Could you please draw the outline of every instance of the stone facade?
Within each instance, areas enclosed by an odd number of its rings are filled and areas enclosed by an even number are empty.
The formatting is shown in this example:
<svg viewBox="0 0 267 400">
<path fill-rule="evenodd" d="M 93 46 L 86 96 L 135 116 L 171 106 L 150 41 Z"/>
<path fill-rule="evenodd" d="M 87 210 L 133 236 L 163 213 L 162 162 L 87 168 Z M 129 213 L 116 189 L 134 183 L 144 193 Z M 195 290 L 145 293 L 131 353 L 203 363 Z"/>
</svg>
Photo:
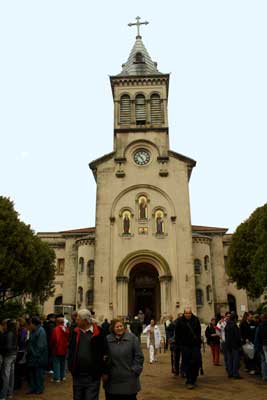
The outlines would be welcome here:
<svg viewBox="0 0 267 400">
<path fill-rule="evenodd" d="M 248 308 L 246 293 L 235 288 L 226 275 L 225 265 L 230 239 L 223 228 L 191 226 L 189 190 L 189 179 L 196 162 L 190 158 L 170 150 L 169 145 L 168 112 L 168 97 L 169 75 L 160 73 L 147 52 L 139 35 L 129 57 L 121 73 L 110 78 L 114 103 L 114 148 L 112 152 L 90 163 L 97 185 L 96 208 L 96 227 L 56 233 L 39 233 L 40 237 L 54 247 L 57 258 L 57 271 L 55 283 L 55 295 L 44 306 L 44 313 L 52 312 L 54 308 L 63 305 L 67 309 L 84 307 L 93 308 L 99 319 L 136 314 L 140 308 L 159 320 L 163 315 L 180 313 L 189 304 L 205 323 L 216 313 L 225 311 L 230 306 L 239 312 Z"/>
</svg>

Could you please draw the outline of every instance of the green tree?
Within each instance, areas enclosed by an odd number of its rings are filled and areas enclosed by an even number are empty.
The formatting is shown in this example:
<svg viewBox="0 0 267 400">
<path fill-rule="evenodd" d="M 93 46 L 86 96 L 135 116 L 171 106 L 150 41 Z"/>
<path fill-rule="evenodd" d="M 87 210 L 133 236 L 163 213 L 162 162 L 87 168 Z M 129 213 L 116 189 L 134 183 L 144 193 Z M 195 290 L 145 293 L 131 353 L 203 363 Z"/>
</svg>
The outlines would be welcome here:
<svg viewBox="0 0 267 400">
<path fill-rule="evenodd" d="M 227 271 L 229 275 L 236 283 L 238 288 L 242 288 L 247 290 L 249 295 L 256 297 L 261 295 L 267 285 L 267 203 L 265 205 L 256 209 L 247 220 L 239 225 L 235 233 L 233 234 L 231 244 L 229 250 L 227 262 Z"/>
<path fill-rule="evenodd" d="M 55 272 L 54 259 L 55 261 L 55 254 L 53 250 L 49 248 L 48 244 L 41 241 L 39 237 L 24 222 L 20 221 L 18 214 L 15 210 L 12 202 L 8 198 L 0 196 L 0 297 L 0 306 L 6 302 L 24 295 L 31 295 L 35 298 L 38 298 L 41 302 L 48 298 L 53 292 L 54 288 L 53 284 Z"/>
</svg>

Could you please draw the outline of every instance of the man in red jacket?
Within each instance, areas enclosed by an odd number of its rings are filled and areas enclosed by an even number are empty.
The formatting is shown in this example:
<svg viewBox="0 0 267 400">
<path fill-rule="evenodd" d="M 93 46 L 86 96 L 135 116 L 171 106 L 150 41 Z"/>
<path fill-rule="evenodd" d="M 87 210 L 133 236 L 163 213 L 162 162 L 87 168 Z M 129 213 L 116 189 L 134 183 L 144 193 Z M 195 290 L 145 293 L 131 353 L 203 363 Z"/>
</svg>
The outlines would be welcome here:
<svg viewBox="0 0 267 400">
<path fill-rule="evenodd" d="M 54 372 L 53 377 L 53 381 L 58 383 L 61 381 L 65 380 L 65 363 L 68 347 L 69 329 L 64 326 L 64 315 L 60 314 L 56 316 L 56 326 L 53 330 L 51 336 L 50 343 L 53 359 L 53 370 Z"/>
</svg>

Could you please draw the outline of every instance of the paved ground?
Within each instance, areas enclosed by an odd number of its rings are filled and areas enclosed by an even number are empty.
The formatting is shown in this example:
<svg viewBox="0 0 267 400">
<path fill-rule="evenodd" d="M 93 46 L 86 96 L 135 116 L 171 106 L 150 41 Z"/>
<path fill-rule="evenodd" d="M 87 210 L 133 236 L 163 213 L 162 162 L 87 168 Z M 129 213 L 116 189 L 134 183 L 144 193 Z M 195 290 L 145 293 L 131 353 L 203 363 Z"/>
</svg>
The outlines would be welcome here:
<svg viewBox="0 0 267 400">
<path fill-rule="evenodd" d="M 205 375 L 200 377 L 198 383 L 198 387 L 192 391 L 185 388 L 183 379 L 172 376 L 170 372 L 170 352 L 159 355 L 159 362 L 151 365 L 146 360 L 143 374 L 142 375 L 142 390 L 138 396 L 138 400 L 185 400 L 189 399 L 194 400 L 267 400 L 267 384 L 262 382 L 259 376 L 251 376 L 241 371 L 244 379 L 240 381 L 229 380 L 226 375 L 223 367 L 215 367 L 211 365 L 209 352 L 207 351 L 204 356 L 204 369 Z M 71 377 L 68 375 L 66 383 L 58 384 L 47 381 L 46 390 L 44 394 L 39 396 L 33 395 L 25 396 L 25 390 L 15 394 L 14 399 L 27 400 L 72 400 L 71 383 Z M 100 400 L 104 399 L 103 392 L 101 392 Z"/>
</svg>

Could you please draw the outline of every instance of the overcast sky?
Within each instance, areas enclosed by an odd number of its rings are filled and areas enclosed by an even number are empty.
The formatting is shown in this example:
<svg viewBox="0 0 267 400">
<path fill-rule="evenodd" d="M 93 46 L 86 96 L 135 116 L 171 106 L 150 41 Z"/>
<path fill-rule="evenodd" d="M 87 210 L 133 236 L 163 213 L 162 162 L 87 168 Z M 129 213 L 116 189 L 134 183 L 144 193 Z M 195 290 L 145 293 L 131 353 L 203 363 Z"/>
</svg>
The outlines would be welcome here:
<svg viewBox="0 0 267 400">
<path fill-rule="evenodd" d="M 164 0 L 107 1 L 71 0 L 0 0 L 0 194 L 11 197 L 22 219 L 38 231 L 56 231 L 95 225 L 95 181 L 88 167 L 89 162 L 111 151 L 113 147 L 113 104 L 108 75 L 120 73 L 122 63 L 126 61 L 134 43 L 136 30 L 127 26 L 137 15 L 151 23 L 141 31 L 145 46 L 161 72 L 171 72 L 169 107 L 170 141 L 172 150 L 197 160 L 190 182 L 192 224 L 227 227 L 231 233 L 257 207 L 266 203 L 267 193 L 266 177 L 267 127 L 267 0 L 222 0 Z"/>
</svg>

